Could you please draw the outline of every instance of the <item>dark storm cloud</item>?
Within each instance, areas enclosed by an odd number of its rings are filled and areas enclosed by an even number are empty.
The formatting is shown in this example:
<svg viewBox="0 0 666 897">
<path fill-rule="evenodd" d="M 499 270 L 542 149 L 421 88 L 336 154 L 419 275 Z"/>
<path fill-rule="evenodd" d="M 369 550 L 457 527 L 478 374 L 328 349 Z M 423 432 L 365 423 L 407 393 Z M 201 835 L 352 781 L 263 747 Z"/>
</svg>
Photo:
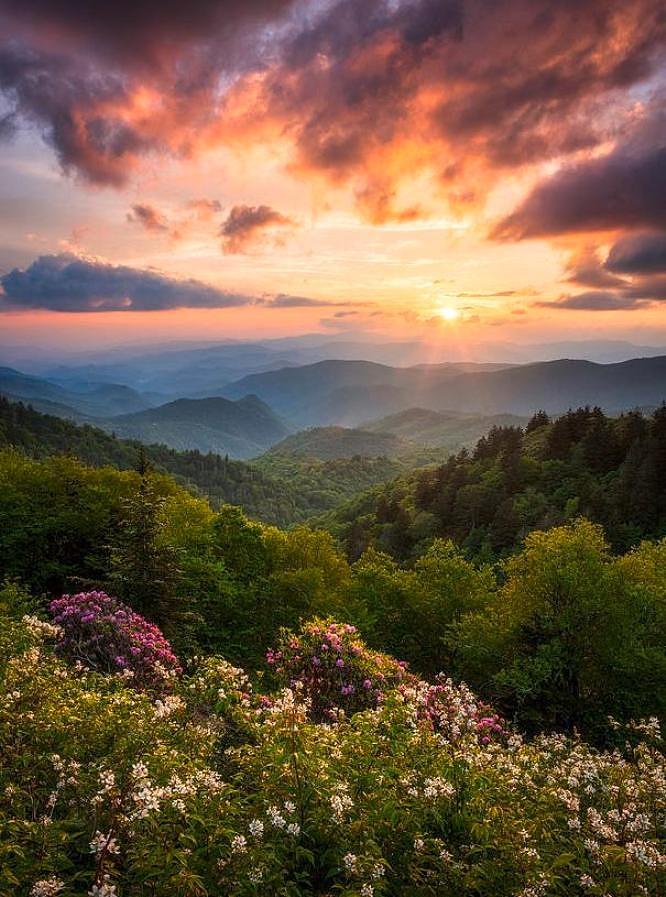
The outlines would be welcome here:
<svg viewBox="0 0 666 897">
<path fill-rule="evenodd" d="M 611 249 L 606 261 L 602 263 L 598 251 L 589 246 L 574 253 L 566 267 L 569 274 L 568 281 L 577 285 L 596 288 L 580 293 L 561 297 L 557 300 L 538 302 L 541 306 L 566 309 L 604 311 L 623 310 L 639 310 L 666 300 L 666 237 L 658 234 L 640 234 L 621 238 Z"/>
<path fill-rule="evenodd" d="M 205 43 L 213 36 L 229 41 L 241 27 L 272 19 L 293 4 L 291 0 L 179 0 L 97 0 L 93 3 L 87 0 L 3 0 L 0 10 L 0 16 L 23 32 L 40 34 L 54 32 L 61 41 L 69 39 L 97 56 L 112 60 L 120 60 L 130 67 L 149 65 L 161 66 L 179 47 Z"/>
<path fill-rule="evenodd" d="M 16 116 L 40 127 L 45 140 L 52 145 L 65 171 L 100 185 L 123 186 L 142 157 L 149 153 L 167 153 L 178 156 L 188 156 L 216 115 L 220 78 L 239 73 L 260 63 L 264 43 L 253 33 L 287 10 L 294 0 L 196 0 L 184 4 L 179 0 L 148 0 L 90 3 L 85 0 L 40 0 L 28 3 L 5 0 L 0 4 L 0 91 Z"/>
<path fill-rule="evenodd" d="M 53 147 L 65 171 L 82 173 L 91 182 L 118 186 L 125 181 L 127 172 L 122 169 L 123 160 L 135 157 L 148 149 L 149 142 L 140 130 L 130 125 L 115 111 L 127 100 L 126 87 L 120 74 L 97 72 L 93 66 L 80 59 L 70 59 L 48 52 L 41 52 L 23 45 L 10 43 L 0 47 L 0 89 L 16 111 L 14 116 L 23 115 L 43 125 L 45 138 Z"/>
<path fill-rule="evenodd" d="M 443 192 L 454 206 L 479 202 L 502 169 L 551 158 L 584 147 L 594 147 L 628 116 L 628 106 L 616 101 L 612 123 L 604 99 L 650 78 L 658 68 L 666 38 L 666 17 L 661 0 L 471 0 L 349 0 L 325 3 L 281 0 L 165 0 L 90 4 L 81 0 L 4 0 L 0 13 L 0 30 L 14 37 L 0 52 L 0 88 L 18 113 L 40 127 L 66 169 L 99 184 L 122 185 L 145 154 L 165 153 L 185 157 L 200 148 L 233 140 L 259 140 L 270 123 L 279 137 L 292 141 L 294 166 L 337 183 L 351 182 L 360 208 L 374 222 L 422 212 L 401 203 L 395 187 L 421 171 L 436 172 Z"/>
<path fill-rule="evenodd" d="M 20 309 L 44 309 L 71 312 L 130 311 L 148 311 L 181 308 L 220 308 L 256 304 L 257 300 L 251 297 L 221 290 L 192 279 L 180 280 L 154 271 L 114 265 L 68 254 L 40 256 L 25 270 L 14 269 L 0 278 L 3 294 L 0 294 L 0 307 Z"/>
<path fill-rule="evenodd" d="M 588 160 L 577 165 L 565 168 L 538 185 L 519 208 L 500 223 L 493 234 L 499 238 L 520 239 L 569 233 L 652 227 L 666 229 L 666 129 L 661 136 L 662 144 L 636 151 L 622 145 L 608 155 Z"/>
<path fill-rule="evenodd" d="M 566 266 L 567 281 L 582 286 L 598 289 L 621 287 L 625 285 L 624 281 L 608 270 L 601 263 L 597 250 L 591 246 L 585 246 L 573 253 Z"/>
<path fill-rule="evenodd" d="M 666 273 L 666 233 L 640 233 L 628 235 L 620 239 L 612 246 L 605 263 L 605 267 L 611 271 L 621 274 L 651 274 Z"/>
<path fill-rule="evenodd" d="M 542 307 L 547 307 L 572 310 L 607 311 L 633 309 L 645 305 L 644 301 L 637 299 L 616 291 L 589 291 L 583 293 L 567 296 L 555 301 L 543 301 L 536 304 Z"/>
<path fill-rule="evenodd" d="M 285 228 L 292 228 L 296 225 L 293 220 L 267 205 L 250 206 L 246 205 L 235 205 L 230 211 L 220 230 L 220 234 L 223 238 L 222 245 L 224 253 L 243 253 L 253 244 L 260 240 L 269 232 L 274 232 L 278 229 Z"/>
<path fill-rule="evenodd" d="M 599 98 L 646 79 L 657 69 L 666 37 L 666 19 L 661 2 L 645 0 L 630 4 L 613 0 L 498 0 L 492 4 L 478 0 L 436 3 L 417 0 L 395 4 L 382 0 L 342 0 L 296 37 L 280 64 L 269 71 L 264 81 L 266 109 L 292 135 L 301 166 L 339 181 L 356 178 L 363 184 L 357 193 L 369 218 L 377 221 L 394 213 L 386 199 L 401 176 L 413 174 L 414 166 L 440 167 L 443 184 L 449 183 L 452 202 L 476 203 L 488 186 L 477 176 L 461 189 L 466 171 L 477 169 L 487 178 L 489 170 L 517 166 L 597 145 L 622 118 L 619 102 L 613 124 L 598 104 Z M 403 152 L 417 141 L 423 152 Z"/>
</svg>

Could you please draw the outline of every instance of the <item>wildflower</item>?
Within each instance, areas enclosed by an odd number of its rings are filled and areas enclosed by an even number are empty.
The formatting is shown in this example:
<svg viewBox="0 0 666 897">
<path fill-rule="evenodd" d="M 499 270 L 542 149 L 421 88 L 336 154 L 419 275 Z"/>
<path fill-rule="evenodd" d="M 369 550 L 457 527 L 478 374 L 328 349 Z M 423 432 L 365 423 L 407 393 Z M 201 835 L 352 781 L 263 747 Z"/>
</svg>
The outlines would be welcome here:
<svg viewBox="0 0 666 897">
<path fill-rule="evenodd" d="M 139 688 L 164 688 L 173 676 L 182 670 L 168 642 L 158 628 L 115 598 L 99 590 L 72 595 L 64 595 L 50 603 L 50 610 L 58 630 L 56 650 L 70 661 L 100 672 L 125 674 L 126 669 L 132 673 L 131 683 Z"/>
<path fill-rule="evenodd" d="M 249 824 L 248 829 L 251 836 L 258 839 L 262 837 L 264 830 L 264 825 L 262 821 L 258 819 L 253 819 Z"/>
<path fill-rule="evenodd" d="M 109 875 L 105 875 L 102 881 L 93 885 L 88 893 L 90 897 L 116 897 L 116 886 L 111 884 Z"/>
<path fill-rule="evenodd" d="M 343 858 L 343 863 L 348 873 L 352 873 L 356 870 L 357 862 L 357 856 L 352 853 L 347 853 Z"/>
<path fill-rule="evenodd" d="M 340 819 L 345 811 L 349 809 L 354 805 L 348 793 L 348 786 L 340 784 L 330 799 L 330 804 L 336 818 Z"/>
<path fill-rule="evenodd" d="M 52 876 L 48 878 L 36 881 L 33 885 L 30 892 L 30 897 L 54 897 L 64 888 L 64 882 L 60 879 Z"/>
<path fill-rule="evenodd" d="M 90 843 L 90 852 L 96 855 L 99 855 L 105 851 L 108 853 L 115 854 L 119 853 L 119 847 L 115 838 L 112 837 L 111 834 L 106 835 L 98 830 L 94 836 Z"/>
<path fill-rule="evenodd" d="M 282 829 L 286 827 L 286 821 L 276 806 L 272 806 L 268 808 L 267 813 L 269 820 L 274 827 Z"/>
<path fill-rule="evenodd" d="M 237 834 L 239 835 L 235 835 L 231 842 L 231 846 L 232 852 L 237 853 L 245 853 L 247 849 L 247 839 L 241 834 Z"/>
</svg>

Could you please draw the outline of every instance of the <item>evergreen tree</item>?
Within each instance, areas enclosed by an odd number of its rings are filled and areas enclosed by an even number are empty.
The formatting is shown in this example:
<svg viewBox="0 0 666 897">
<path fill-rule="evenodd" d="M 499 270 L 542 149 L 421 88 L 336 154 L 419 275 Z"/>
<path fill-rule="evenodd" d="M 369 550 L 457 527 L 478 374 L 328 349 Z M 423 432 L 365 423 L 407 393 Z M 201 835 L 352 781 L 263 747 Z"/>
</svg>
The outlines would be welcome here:
<svg viewBox="0 0 666 897">
<path fill-rule="evenodd" d="M 164 511 L 165 499 L 157 492 L 149 462 L 142 447 L 138 454 L 137 469 L 140 478 L 137 489 L 123 502 L 122 513 L 116 537 L 112 542 L 109 580 L 111 585 L 119 597 L 149 619 L 168 629 L 177 616 L 176 586 L 179 574 L 178 551 L 161 537 L 165 524 Z"/>
</svg>

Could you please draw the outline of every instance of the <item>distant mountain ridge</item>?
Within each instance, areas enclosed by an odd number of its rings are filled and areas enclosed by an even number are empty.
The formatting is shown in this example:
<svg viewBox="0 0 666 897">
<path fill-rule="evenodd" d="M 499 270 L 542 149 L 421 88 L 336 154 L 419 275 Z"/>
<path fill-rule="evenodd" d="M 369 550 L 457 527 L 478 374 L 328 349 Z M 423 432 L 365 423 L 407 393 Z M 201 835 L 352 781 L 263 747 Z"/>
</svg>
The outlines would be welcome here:
<svg viewBox="0 0 666 897">
<path fill-rule="evenodd" d="M 103 428 L 125 438 L 136 439 L 146 443 L 162 443 L 179 450 L 194 449 L 204 452 L 211 452 L 243 459 L 258 455 L 290 433 L 292 429 L 274 413 L 268 405 L 255 396 L 247 395 L 236 401 L 220 397 L 210 397 L 202 399 L 182 399 L 132 414 L 118 416 L 99 423 Z"/>
<path fill-rule="evenodd" d="M 39 410 L 76 420 L 140 411 L 150 407 L 150 402 L 129 386 L 116 384 L 98 383 L 80 383 L 77 388 L 68 388 L 43 378 L 33 376 L 8 367 L 0 367 L 0 393 L 14 399 L 28 401 Z"/>
<path fill-rule="evenodd" d="M 461 373 L 455 366 L 421 366 L 409 368 L 394 368 L 367 362 L 331 361 L 244 377 L 222 390 L 226 396 L 233 399 L 252 391 L 297 426 L 332 425 L 358 426 L 371 419 L 404 411 L 416 406 L 435 411 L 460 411 L 484 414 L 506 413 L 529 416 L 538 407 L 556 415 L 576 406 L 598 405 L 611 413 L 635 407 L 654 407 L 666 400 L 666 355 L 608 364 L 566 359 L 496 369 Z"/>
</svg>

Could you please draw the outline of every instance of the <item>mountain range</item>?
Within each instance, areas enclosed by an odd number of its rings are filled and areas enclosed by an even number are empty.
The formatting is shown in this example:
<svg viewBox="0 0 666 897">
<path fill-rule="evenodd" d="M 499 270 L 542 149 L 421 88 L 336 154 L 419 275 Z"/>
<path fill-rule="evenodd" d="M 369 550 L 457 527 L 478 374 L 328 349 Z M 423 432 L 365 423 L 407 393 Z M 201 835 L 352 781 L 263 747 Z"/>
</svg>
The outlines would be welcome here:
<svg viewBox="0 0 666 897">
<path fill-rule="evenodd" d="M 223 394 L 232 399 L 252 392 L 297 426 L 341 424 L 354 427 L 371 419 L 418 407 L 438 411 L 459 411 L 486 414 L 506 413 L 528 415 L 541 408 L 555 415 L 580 405 L 599 405 L 610 414 L 628 408 L 660 405 L 666 398 L 666 355 L 605 365 L 579 360 L 563 360 L 499 368 L 465 370 L 454 364 L 394 368 L 367 362 L 331 361 L 247 376 L 225 387 Z"/>
<path fill-rule="evenodd" d="M 311 428 L 342 428 L 324 433 L 300 434 L 286 449 L 319 458 L 403 456 L 423 446 L 455 449 L 473 442 L 493 424 L 519 423 L 539 408 L 558 415 L 571 407 L 599 405 L 609 414 L 636 407 L 658 407 L 666 398 L 666 355 L 606 364 L 567 359 L 518 365 L 450 363 L 396 367 L 363 360 L 327 360 L 310 364 L 289 366 L 243 375 L 203 398 L 189 397 L 186 378 L 172 378 L 169 391 L 181 394 L 166 402 L 164 393 L 139 389 L 146 385 L 95 381 L 92 370 L 60 370 L 56 379 L 28 374 L 9 367 L 0 368 L 0 395 L 30 403 L 35 409 L 80 422 L 88 422 L 127 438 L 243 458 L 256 457 L 294 433 Z M 233 353 L 240 363 L 240 345 L 233 345 Z M 202 356 L 194 349 L 188 351 L 202 364 Z"/>
</svg>

